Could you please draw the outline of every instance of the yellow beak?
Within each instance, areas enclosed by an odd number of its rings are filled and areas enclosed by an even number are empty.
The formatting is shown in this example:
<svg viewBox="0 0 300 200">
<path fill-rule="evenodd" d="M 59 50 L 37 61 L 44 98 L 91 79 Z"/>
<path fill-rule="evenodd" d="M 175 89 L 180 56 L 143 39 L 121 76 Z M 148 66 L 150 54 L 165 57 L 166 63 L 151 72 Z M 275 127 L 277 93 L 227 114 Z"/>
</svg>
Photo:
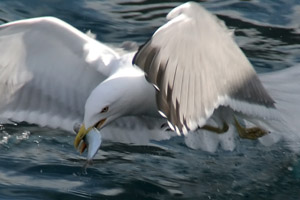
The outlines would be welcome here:
<svg viewBox="0 0 300 200">
<path fill-rule="evenodd" d="M 89 129 L 86 129 L 84 124 L 81 126 L 75 138 L 74 143 L 74 147 L 79 150 L 80 153 L 83 153 L 87 146 L 86 142 L 84 141 L 83 140 L 85 136 L 89 133 L 91 129 L 95 127 L 99 129 L 100 129 L 102 125 L 103 125 L 106 120 L 107 119 L 103 119 L 101 120 L 93 127 L 94 126 L 87 128 Z M 80 144 L 80 148 L 79 146 Z"/>
<path fill-rule="evenodd" d="M 85 149 L 87 145 L 86 144 L 83 140 L 83 139 L 88 133 L 92 128 L 93 127 L 91 127 L 87 129 L 86 130 L 85 125 L 82 125 L 79 130 L 79 132 L 78 132 L 74 141 L 74 146 L 77 150 L 78 147 L 80 153 L 82 153 Z M 82 142 L 81 146 L 79 148 L 79 144 Z"/>
</svg>

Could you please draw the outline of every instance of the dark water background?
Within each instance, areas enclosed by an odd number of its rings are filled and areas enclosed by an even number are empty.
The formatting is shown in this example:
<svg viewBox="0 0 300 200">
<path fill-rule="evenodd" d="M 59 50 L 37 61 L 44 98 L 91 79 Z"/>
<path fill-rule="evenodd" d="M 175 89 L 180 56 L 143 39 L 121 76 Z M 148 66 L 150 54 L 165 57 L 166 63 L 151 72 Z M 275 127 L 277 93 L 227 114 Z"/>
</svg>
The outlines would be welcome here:
<svg viewBox="0 0 300 200">
<path fill-rule="evenodd" d="M 187 148 L 181 138 L 175 138 L 171 140 L 157 143 L 157 147 L 129 145 L 114 143 L 104 143 L 102 150 L 98 154 L 93 165 L 83 172 L 81 167 L 85 161 L 83 156 L 78 155 L 72 145 L 74 137 L 72 133 L 24 124 L 0 126 L 0 199 L 187 199 L 300 199 L 300 157 L 286 149 L 280 143 L 269 147 L 265 147 L 254 141 L 241 141 L 234 152 L 219 151 L 214 154 Z M 171 9 L 185 1 L 147 1 L 135 0 L 131 1 L 63 0 L 0 0 L 0 23 L 26 18 L 42 16 L 56 16 L 83 31 L 91 30 L 97 34 L 97 39 L 104 42 L 119 45 L 124 41 L 134 41 L 141 45 L 161 25 L 165 22 L 164 17 Z M 250 0 L 246 1 L 230 0 L 213 0 L 200 2 L 201 4 L 224 20 L 229 27 L 235 29 L 237 41 L 259 73 L 282 69 L 300 62 L 300 2 L 296 0 Z"/>
</svg>

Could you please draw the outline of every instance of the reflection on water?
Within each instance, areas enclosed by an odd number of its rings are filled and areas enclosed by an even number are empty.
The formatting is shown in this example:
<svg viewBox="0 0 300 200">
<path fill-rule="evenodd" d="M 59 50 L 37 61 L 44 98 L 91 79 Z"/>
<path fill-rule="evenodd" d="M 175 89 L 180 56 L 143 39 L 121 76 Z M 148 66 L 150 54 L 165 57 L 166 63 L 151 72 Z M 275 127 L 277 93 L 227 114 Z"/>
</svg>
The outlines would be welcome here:
<svg viewBox="0 0 300 200">
<path fill-rule="evenodd" d="M 210 153 L 188 149 L 184 144 L 181 138 L 175 138 L 169 141 L 160 142 L 155 146 L 139 146 L 110 143 L 104 143 L 93 164 L 84 172 L 81 167 L 85 161 L 73 148 L 73 134 L 61 131 L 23 124 L 19 125 L 5 125 L 0 127 L 0 199 L 97 199 L 101 198 L 110 199 L 297 199 L 300 195 L 300 157 L 290 152 L 280 144 L 269 147 L 265 147 L 253 141 L 242 141 L 234 152 L 222 152 Z M 83 31 L 92 30 L 101 41 L 118 45 L 125 41 L 134 41 L 140 44 L 146 41 L 157 28 L 165 22 L 165 16 L 169 10 L 184 1 L 142 1 L 138 0 L 128 1 L 117 0 L 111 1 L 83 0 L 74 1 L 70 0 L 1 0 L 0 5 L 0 21 L 5 22 L 25 18 L 49 15 L 59 17 Z M 253 1 L 221 0 L 203 1 L 203 5 L 223 19 L 230 28 L 235 29 L 237 41 L 259 72 L 271 71 L 289 67 L 299 62 L 300 58 L 299 43 L 300 45 L 299 28 L 300 5 L 296 0 L 285 1 L 259 0 Z"/>
</svg>

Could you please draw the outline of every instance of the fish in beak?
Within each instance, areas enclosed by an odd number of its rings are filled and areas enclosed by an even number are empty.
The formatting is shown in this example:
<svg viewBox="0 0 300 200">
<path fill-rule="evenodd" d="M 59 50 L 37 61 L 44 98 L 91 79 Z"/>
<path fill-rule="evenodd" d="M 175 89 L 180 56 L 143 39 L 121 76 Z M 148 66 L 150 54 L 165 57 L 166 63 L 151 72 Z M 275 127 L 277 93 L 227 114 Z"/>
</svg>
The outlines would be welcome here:
<svg viewBox="0 0 300 200">
<path fill-rule="evenodd" d="M 102 142 L 102 138 L 101 134 L 99 130 L 95 128 L 91 129 L 84 139 L 84 141 L 87 145 L 87 161 L 90 162 L 91 162 L 94 157 L 98 151 L 100 147 Z"/>
<path fill-rule="evenodd" d="M 78 149 L 80 153 L 83 153 L 87 148 L 87 163 L 90 163 L 98 151 L 101 145 L 102 141 L 102 137 L 100 131 L 96 128 L 101 128 L 101 127 L 104 123 L 106 120 L 107 119 L 102 119 L 104 120 L 101 120 L 94 126 L 87 129 L 86 129 L 84 125 L 81 126 L 78 132 L 74 141 L 74 145 L 76 149 Z"/>
</svg>

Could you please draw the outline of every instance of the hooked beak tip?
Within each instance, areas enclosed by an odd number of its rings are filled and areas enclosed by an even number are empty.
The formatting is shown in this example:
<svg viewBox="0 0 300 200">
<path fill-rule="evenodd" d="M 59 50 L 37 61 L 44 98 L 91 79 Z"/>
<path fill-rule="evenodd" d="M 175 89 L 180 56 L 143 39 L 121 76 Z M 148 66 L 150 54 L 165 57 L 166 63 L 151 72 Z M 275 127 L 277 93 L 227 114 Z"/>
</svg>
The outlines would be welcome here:
<svg viewBox="0 0 300 200">
<path fill-rule="evenodd" d="M 82 125 L 79 130 L 74 141 L 74 147 L 77 149 L 79 145 L 85 136 L 89 131 L 91 129 L 87 129 L 86 130 L 85 125 Z"/>
</svg>

